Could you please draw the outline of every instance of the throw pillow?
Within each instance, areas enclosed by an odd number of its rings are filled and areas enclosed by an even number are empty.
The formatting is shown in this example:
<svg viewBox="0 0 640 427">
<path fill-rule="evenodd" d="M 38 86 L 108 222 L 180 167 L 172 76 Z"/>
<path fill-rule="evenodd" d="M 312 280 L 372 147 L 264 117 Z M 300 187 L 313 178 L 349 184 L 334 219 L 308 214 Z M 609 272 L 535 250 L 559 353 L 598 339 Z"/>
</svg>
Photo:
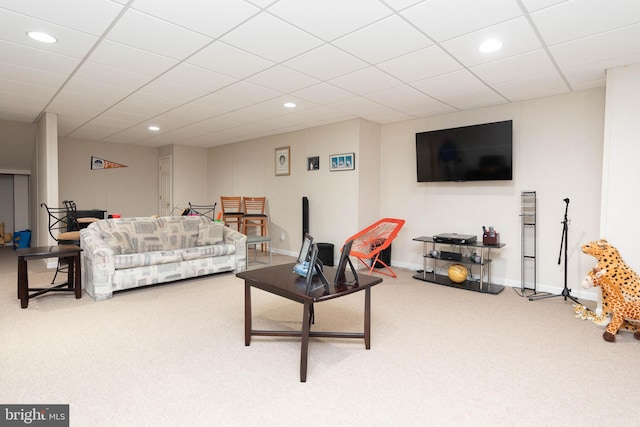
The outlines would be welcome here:
<svg viewBox="0 0 640 427">
<path fill-rule="evenodd" d="M 202 246 L 219 244 L 223 242 L 224 227 L 222 223 L 214 222 L 210 222 L 212 223 L 199 224 L 199 228 L 197 244 L 198 246 Z"/>
<path fill-rule="evenodd" d="M 110 230 L 105 230 L 100 233 L 103 239 L 110 248 L 113 249 L 116 255 L 129 254 L 135 253 L 133 243 L 130 236 L 128 232 L 124 231 Z"/>
</svg>

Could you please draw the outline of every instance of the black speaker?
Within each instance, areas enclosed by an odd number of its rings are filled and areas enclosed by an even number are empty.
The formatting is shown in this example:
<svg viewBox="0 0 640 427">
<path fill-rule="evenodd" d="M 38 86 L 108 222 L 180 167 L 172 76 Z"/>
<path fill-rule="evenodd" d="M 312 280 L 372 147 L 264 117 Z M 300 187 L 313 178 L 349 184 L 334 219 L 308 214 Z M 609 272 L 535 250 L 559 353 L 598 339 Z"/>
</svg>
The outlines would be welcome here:
<svg viewBox="0 0 640 427">
<path fill-rule="evenodd" d="M 304 240 L 304 238 L 305 234 L 309 232 L 309 203 L 308 199 L 305 195 L 303 198 L 302 196 L 302 240 Z"/>
</svg>

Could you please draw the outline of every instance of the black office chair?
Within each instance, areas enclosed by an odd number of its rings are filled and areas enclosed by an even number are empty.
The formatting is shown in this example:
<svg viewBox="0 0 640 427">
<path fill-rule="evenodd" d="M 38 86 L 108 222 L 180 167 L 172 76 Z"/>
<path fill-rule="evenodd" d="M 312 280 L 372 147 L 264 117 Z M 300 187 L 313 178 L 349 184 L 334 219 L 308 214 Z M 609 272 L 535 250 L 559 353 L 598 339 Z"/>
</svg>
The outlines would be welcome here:
<svg viewBox="0 0 640 427">
<path fill-rule="evenodd" d="M 48 206 L 43 202 L 40 206 L 45 208 L 48 214 L 48 228 L 50 236 L 60 245 L 69 244 L 80 246 L 80 233 L 76 215 L 70 209 L 71 203 L 75 206 L 74 202 L 64 201 L 65 207 L 59 207 L 53 208 Z M 54 283 L 59 272 L 66 272 L 68 267 L 68 260 L 65 258 L 59 258 L 55 274 L 51 283 Z"/>
</svg>

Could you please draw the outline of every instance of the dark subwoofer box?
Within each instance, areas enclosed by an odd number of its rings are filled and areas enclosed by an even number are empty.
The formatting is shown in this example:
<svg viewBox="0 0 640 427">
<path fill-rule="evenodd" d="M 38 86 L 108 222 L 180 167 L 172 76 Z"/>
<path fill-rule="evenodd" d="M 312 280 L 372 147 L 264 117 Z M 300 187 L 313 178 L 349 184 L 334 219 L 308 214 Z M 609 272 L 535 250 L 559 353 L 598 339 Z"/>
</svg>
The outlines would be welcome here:
<svg viewBox="0 0 640 427">
<path fill-rule="evenodd" d="M 318 258 L 322 261 L 323 265 L 334 266 L 334 245 L 330 243 L 318 243 Z"/>
</svg>

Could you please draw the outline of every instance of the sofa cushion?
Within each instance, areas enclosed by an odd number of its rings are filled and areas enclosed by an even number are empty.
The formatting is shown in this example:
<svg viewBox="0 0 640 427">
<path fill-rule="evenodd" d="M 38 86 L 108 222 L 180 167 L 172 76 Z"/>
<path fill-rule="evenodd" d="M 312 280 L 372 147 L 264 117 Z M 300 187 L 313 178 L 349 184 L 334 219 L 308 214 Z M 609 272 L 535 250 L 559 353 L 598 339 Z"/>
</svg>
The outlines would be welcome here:
<svg viewBox="0 0 640 427">
<path fill-rule="evenodd" d="M 111 230 L 105 230 L 101 232 L 101 236 L 109 248 L 113 249 L 116 255 L 127 254 L 131 254 L 135 252 L 133 243 L 130 235 L 127 231 Z"/>
<path fill-rule="evenodd" d="M 177 251 L 158 251 L 142 253 L 137 253 L 117 255 L 115 258 L 115 269 L 117 270 L 131 268 L 141 267 L 160 264 L 164 264 L 182 261 L 181 249 Z"/>
<path fill-rule="evenodd" d="M 223 242 L 224 228 L 223 223 L 219 222 L 210 222 L 212 223 L 199 224 L 198 231 L 197 246 L 217 245 Z"/>
<path fill-rule="evenodd" d="M 227 244 L 218 244 L 216 245 L 200 246 L 183 250 L 181 252 L 183 260 L 187 261 L 201 258 L 212 257 L 217 257 L 235 254 L 235 245 Z"/>
<path fill-rule="evenodd" d="M 182 216 L 184 217 L 164 217 L 158 218 L 158 223 L 163 232 L 163 250 L 169 250 L 182 249 L 196 246 L 199 232 L 199 225 L 205 222 L 210 222 L 207 218 L 195 217 L 197 218 Z"/>
</svg>

